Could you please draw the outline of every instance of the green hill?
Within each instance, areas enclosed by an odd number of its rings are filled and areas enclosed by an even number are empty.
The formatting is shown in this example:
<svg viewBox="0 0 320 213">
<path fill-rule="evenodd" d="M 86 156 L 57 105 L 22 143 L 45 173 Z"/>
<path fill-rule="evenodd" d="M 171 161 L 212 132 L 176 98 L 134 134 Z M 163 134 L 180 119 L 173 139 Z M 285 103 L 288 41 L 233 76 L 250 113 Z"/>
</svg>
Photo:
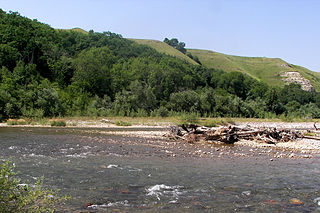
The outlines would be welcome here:
<svg viewBox="0 0 320 213">
<path fill-rule="evenodd" d="M 212 51 L 207 50 L 191 49 L 187 49 L 187 53 L 191 53 L 193 56 L 197 56 L 201 62 L 204 67 L 218 69 L 228 72 L 236 71 L 244 73 L 258 80 L 265 82 L 270 85 L 277 86 L 284 86 L 286 83 L 281 75 L 287 72 L 299 72 L 302 77 L 310 81 L 313 87 L 318 91 L 320 91 L 320 73 L 313 72 L 303 67 L 298 66 L 290 64 L 286 62 L 279 58 L 253 57 L 247 57 L 228 55 Z M 162 53 L 180 58 L 189 62 L 193 64 L 198 64 L 190 58 L 179 51 L 163 42 L 154 40 L 140 39 L 129 39 L 140 44 L 149 46 Z"/>
<path fill-rule="evenodd" d="M 197 65 L 199 64 L 184 54 L 167 44 L 163 42 L 155 40 L 139 39 L 128 39 L 134 41 L 140 44 L 149 46 L 149 47 L 153 48 L 159 52 L 182 59 L 188 62 L 193 64 Z"/>
<path fill-rule="evenodd" d="M 228 55 L 211 51 L 205 50 L 192 49 L 188 49 L 187 52 L 193 54 L 191 55 L 197 56 L 203 65 L 209 68 L 219 69 L 223 70 L 227 72 L 238 71 L 249 75 L 254 78 L 265 82 L 271 85 L 278 86 L 283 86 L 285 83 L 281 74 L 287 72 L 298 72 L 312 84 L 318 92 L 320 89 L 320 74 L 316 72 L 313 72 L 303 67 L 298 66 L 290 64 L 286 62 L 279 58 L 253 57 L 245 57 Z"/>
<path fill-rule="evenodd" d="M 120 34 L 109 32 L 100 33 L 92 31 L 86 32 L 80 29 L 56 30 L 45 24 L 26 18 L 15 12 L 6 13 L 0 9 L 0 35 L 2 35 L 0 57 L 1 76 L 0 81 L 0 120 L 23 117 L 35 119 L 70 116 L 93 116 L 97 117 L 116 116 L 152 116 L 159 117 L 195 114 L 204 117 L 290 118 L 320 118 L 320 92 L 309 93 L 315 88 L 319 90 L 319 74 L 298 66 L 289 64 L 280 59 L 231 56 L 204 50 L 191 50 L 183 55 L 177 48 L 185 53 L 184 44 L 176 39 L 166 39 L 165 43 L 158 41 L 124 39 Z M 292 85 L 288 87 L 273 88 L 261 82 L 282 86 L 287 82 L 298 82 L 302 86 Z M 253 81 L 252 76 L 262 82 Z M 230 73 L 223 72 L 220 69 Z"/>
<path fill-rule="evenodd" d="M 317 91 L 320 91 L 320 73 L 313 72 L 303 67 L 290 64 L 279 58 L 253 57 L 246 57 L 229 55 L 207 50 L 191 49 L 187 49 L 187 53 L 191 53 L 193 56 L 197 56 L 204 67 L 218 69 L 228 72 L 236 71 L 244 73 L 258 80 L 265 82 L 270 85 L 277 86 L 284 86 L 285 84 L 284 78 L 281 75 L 286 72 L 299 72 L 302 77 L 308 80 Z M 146 45 L 154 49 L 159 52 L 182 59 L 194 65 L 199 65 L 198 63 L 184 54 L 167 44 L 161 41 L 144 39 L 128 39 L 143 45 Z M 86 34 L 89 33 L 80 28 L 74 28 L 68 31 L 82 32 Z"/>
</svg>

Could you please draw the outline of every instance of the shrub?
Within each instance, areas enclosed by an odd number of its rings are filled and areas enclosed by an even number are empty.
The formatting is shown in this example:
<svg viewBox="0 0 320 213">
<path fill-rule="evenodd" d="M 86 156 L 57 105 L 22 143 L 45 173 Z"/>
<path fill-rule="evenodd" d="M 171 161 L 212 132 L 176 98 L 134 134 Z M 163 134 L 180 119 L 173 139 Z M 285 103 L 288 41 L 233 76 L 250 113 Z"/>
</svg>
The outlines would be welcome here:
<svg viewBox="0 0 320 213">
<path fill-rule="evenodd" d="M 75 121 L 68 124 L 70 126 L 77 126 L 78 124 L 79 123 Z"/>
<path fill-rule="evenodd" d="M 182 115 L 180 119 L 182 122 L 183 123 L 198 123 L 199 120 L 198 119 L 199 115 L 196 113 L 186 113 Z"/>
<path fill-rule="evenodd" d="M 130 126 L 133 125 L 129 122 L 123 121 L 117 121 L 116 120 L 115 125 L 120 126 Z"/>
<path fill-rule="evenodd" d="M 24 117 L 33 118 L 40 119 L 44 117 L 44 110 L 42 109 L 31 109 L 33 108 L 29 109 L 23 108 L 22 110 L 22 114 Z"/>
<path fill-rule="evenodd" d="M 227 117 L 229 118 L 217 118 L 205 119 L 200 121 L 200 124 L 207 127 L 214 127 L 222 125 L 227 125 L 231 124 L 234 125 L 235 123 L 235 121 L 231 118 Z"/>
<path fill-rule="evenodd" d="M 180 112 L 186 111 L 187 112 L 199 111 L 200 107 L 200 100 L 199 96 L 195 91 L 191 90 L 186 90 L 188 91 L 176 92 L 178 93 L 173 93 L 170 95 L 170 99 L 168 104 L 168 108 L 175 111 Z"/>
<path fill-rule="evenodd" d="M 42 185 L 43 179 L 37 181 L 34 187 L 31 187 L 25 184 L 21 184 L 19 179 L 15 178 L 15 174 L 13 170 L 14 167 L 12 163 L 5 161 L 0 164 L 0 212 L 11 212 L 20 213 L 29 212 L 33 213 L 48 212 L 55 212 L 57 205 L 61 204 L 69 198 L 65 196 L 66 197 L 59 197 L 56 193 L 51 190 L 47 190 L 43 189 Z"/>
<path fill-rule="evenodd" d="M 168 117 L 169 113 L 169 112 L 166 107 L 162 106 L 160 107 L 159 108 L 152 111 L 151 114 L 152 117 Z"/>
<path fill-rule="evenodd" d="M 66 126 L 66 122 L 63 120 L 52 120 L 51 122 L 50 120 L 50 125 L 53 126 L 61 126 L 65 127 Z"/>
<path fill-rule="evenodd" d="M 26 125 L 27 123 L 27 121 L 23 119 L 8 119 L 7 121 L 7 125 Z"/>
<path fill-rule="evenodd" d="M 17 120 L 15 119 L 8 119 L 7 121 L 7 125 L 17 125 Z"/>
</svg>

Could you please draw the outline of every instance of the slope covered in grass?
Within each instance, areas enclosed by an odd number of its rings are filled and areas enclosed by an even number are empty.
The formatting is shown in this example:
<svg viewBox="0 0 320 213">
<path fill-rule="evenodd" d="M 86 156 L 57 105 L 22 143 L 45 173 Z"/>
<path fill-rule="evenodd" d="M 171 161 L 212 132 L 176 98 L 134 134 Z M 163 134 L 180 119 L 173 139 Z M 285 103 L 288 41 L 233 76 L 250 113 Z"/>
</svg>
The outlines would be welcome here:
<svg viewBox="0 0 320 213">
<path fill-rule="evenodd" d="M 298 71 L 304 78 L 308 79 L 318 92 L 320 89 L 320 74 L 309 70 L 303 67 L 293 65 L 286 62 L 279 58 L 253 57 L 245 57 L 228 55 L 211 51 L 205 50 L 192 49 L 188 49 L 187 52 L 193 54 L 191 55 L 197 56 L 203 65 L 209 68 L 220 69 L 227 72 L 237 71 L 240 72 L 245 73 L 254 78 L 265 82 L 271 85 L 278 86 L 282 86 L 286 83 L 282 80 L 281 73 L 286 72 Z"/>
<path fill-rule="evenodd" d="M 154 49 L 159 52 L 182 59 L 190 63 L 197 65 L 198 63 L 193 60 L 184 54 L 167 44 L 163 42 L 155 40 L 141 39 L 129 39 L 143 45 L 146 45 Z"/>
<path fill-rule="evenodd" d="M 244 73 L 258 80 L 265 82 L 270 85 L 277 86 L 284 86 L 286 83 L 282 80 L 281 73 L 288 72 L 296 71 L 300 73 L 302 77 L 308 79 L 316 90 L 320 92 L 320 73 L 314 72 L 300 66 L 290 64 L 279 58 L 253 57 L 248 57 L 229 55 L 207 50 L 193 49 L 187 49 L 187 53 L 191 53 L 193 56 L 197 56 L 204 67 L 222 70 L 227 72 L 231 72 L 235 71 Z M 149 46 L 159 52 L 182 59 L 194 65 L 198 65 L 198 63 L 184 54 L 167 44 L 161 41 L 144 39 L 128 39 L 143 45 Z M 80 28 L 75 28 L 66 31 L 69 31 L 81 32 L 85 34 L 89 33 Z"/>
<path fill-rule="evenodd" d="M 320 73 L 313 72 L 303 67 L 298 66 L 290 64 L 283 60 L 279 58 L 253 57 L 247 57 L 228 55 L 212 51 L 207 50 L 191 49 L 187 49 L 187 53 L 191 53 L 193 56 L 197 56 L 201 62 L 204 67 L 218 69 L 228 72 L 232 72 L 235 71 L 244 73 L 256 79 L 264 82 L 270 85 L 277 86 L 283 86 L 286 84 L 282 79 L 281 74 L 285 72 L 289 72 L 296 71 L 300 73 L 302 77 L 308 79 L 316 90 L 320 92 Z M 140 44 L 146 45 L 153 48 L 159 52 L 185 60 L 193 64 L 198 64 L 194 60 L 183 54 L 177 50 L 163 42 L 155 40 L 139 39 L 129 39 Z"/>
</svg>

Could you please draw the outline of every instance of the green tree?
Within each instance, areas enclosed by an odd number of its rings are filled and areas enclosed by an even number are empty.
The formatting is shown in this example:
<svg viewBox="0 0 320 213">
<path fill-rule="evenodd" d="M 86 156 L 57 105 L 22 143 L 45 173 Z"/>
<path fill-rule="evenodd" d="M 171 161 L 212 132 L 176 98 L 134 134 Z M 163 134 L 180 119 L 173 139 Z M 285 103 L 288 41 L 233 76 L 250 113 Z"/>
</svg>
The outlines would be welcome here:
<svg viewBox="0 0 320 213">
<path fill-rule="evenodd" d="M 82 51 L 77 57 L 74 61 L 75 70 L 73 78 L 73 82 L 77 87 L 81 88 L 90 93 L 95 94 L 102 98 L 106 93 L 110 97 L 112 91 L 111 88 L 111 75 L 110 71 L 113 65 L 116 61 L 116 57 L 113 54 L 108 47 L 94 48 L 96 47 L 90 49 Z"/>
<path fill-rule="evenodd" d="M 185 44 L 184 42 L 179 42 L 177 38 L 173 38 L 169 40 L 168 38 L 165 38 L 164 41 L 166 43 L 174 48 L 178 50 L 184 54 L 186 53 Z"/>
<path fill-rule="evenodd" d="M 285 109 L 281 102 L 280 101 L 278 93 L 280 91 L 275 88 L 271 88 L 266 92 L 265 96 L 265 100 L 268 111 L 272 112 L 278 115 L 278 114 L 282 114 L 285 110 Z"/>
<path fill-rule="evenodd" d="M 178 112 L 184 112 L 182 111 L 189 112 L 196 112 L 200 110 L 200 100 L 199 96 L 196 92 L 191 90 L 186 90 L 188 91 L 185 91 L 173 93 L 170 95 L 170 99 L 168 103 L 168 108 L 171 110 Z"/>
</svg>

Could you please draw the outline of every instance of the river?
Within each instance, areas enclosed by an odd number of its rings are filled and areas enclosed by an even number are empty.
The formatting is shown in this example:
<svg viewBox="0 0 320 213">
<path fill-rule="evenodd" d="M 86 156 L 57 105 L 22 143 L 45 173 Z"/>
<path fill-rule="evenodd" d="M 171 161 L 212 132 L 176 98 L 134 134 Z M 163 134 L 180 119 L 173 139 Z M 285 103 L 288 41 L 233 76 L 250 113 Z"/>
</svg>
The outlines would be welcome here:
<svg viewBox="0 0 320 213">
<path fill-rule="evenodd" d="M 73 197 L 60 212 L 211 212 L 320 212 L 320 158 L 304 159 L 278 159 L 271 161 L 268 155 L 260 155 L 253 157 L 233 157 L 226 155 L 222 157 L 213 154 L 208 157 L 199 157 L 187 154 L 188 150 L 173 148 L 164 149 L 162 144 L 169 144 L 173 142 L 156 139 L 147 139 L 124 136 L 117 136 L 86 129 L 74 128 L 31 128 L 8 127 L 0 129 L 0 156 L 4 159 L 11 159 L 17 166 L 18 176 L 24 181 L 35 181 L 43 176 L 45 187 L 60 191 L 58 193 L 71 195 Z M 221 145 L 221 149 L 238 149 L 235 147 Z M 292 202 L 293 197 L 302 202 Z"/>
</svg>

